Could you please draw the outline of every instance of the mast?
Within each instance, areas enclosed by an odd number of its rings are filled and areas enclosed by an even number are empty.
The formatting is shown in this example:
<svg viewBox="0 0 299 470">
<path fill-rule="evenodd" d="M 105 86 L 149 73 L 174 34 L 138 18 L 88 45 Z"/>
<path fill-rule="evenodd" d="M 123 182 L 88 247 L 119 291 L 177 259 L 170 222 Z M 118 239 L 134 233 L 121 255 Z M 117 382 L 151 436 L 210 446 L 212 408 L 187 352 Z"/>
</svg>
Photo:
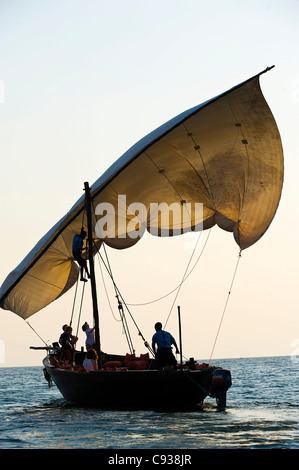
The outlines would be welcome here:
<svg viewBox="0 0 299 470">
<path fill-rule="evenodd" d="M 180 367 L 182 371 L 183 369 L 182 352 L 182 343 L 181 326 L 181 321 L 180 310 L 180 306 L 178 306 L 178 311 L 179 327 L 179 336 L 180 352 Z"/>
<path fill-rule="evenodd" d="M 92 225 L 91 199 L 90 194 L 90 190 L 88 182 L 84 182 L 84 186 L 86 198 L 87 223 L 88 233 L 88 248 L 89 264 L 90 272 L 91 288 L 93 309 L 93 313 L 95 333 L 95 337 L 96 349 L 99 359 L 99 365 L 101 369 L 102 363 L 100 343 L 99 322 L 98 308 L 96 287 L 94 266 L 93 251 Z"/>
</svg>

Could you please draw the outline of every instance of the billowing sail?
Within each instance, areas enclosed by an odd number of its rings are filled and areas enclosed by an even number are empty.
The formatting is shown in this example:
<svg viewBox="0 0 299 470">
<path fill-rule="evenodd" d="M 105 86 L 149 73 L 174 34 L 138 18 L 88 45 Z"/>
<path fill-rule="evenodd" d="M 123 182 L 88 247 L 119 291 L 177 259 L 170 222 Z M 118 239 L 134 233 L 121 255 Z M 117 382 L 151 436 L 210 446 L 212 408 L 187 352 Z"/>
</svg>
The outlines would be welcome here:
<svg viewBox="0 0 299 470">
<path fill-rule="evenodd" d="M 141 230 L 136 233 L 136 219 L 146 229 L 159 236 L 165 235 L 163 223 L 163 204 L 167 212 L 172 204 L 180 216 L 184 207 L 189 207 L 188 218 L 172 217 L 167 235 L 174 235 L 195 227 L 209 228 L 216 224 L 223 229 L 232 232 L 235 240 L 241 249 L 246 249 L 260 239 L 269 226 L 279 203 L 283 180 L 283 155 L 280 137 L 274 118 L 261 92 L 258 74 L 228 91 L 177 116 L 139 141 L 122 156 L 92 185 L 91 190 L 94 212 L 94 237 L 96 250 L 103 242 L 117 249 L 128 248 L 136 243 L 142 234 Z M 78 268 L 71 251 L 73 235 L 81 230 L 84 208 L 84 195 L 72 208 L 39 242 L 14 271 L 8 275 L 0 290 L 0 305 L 26 319 L 59 297 L 74 285 L 78 277 Z M 193 208 L 196 203 L 201 203 L 202 211 L 198 212 Z M 160 213 L 149 210 L 156 204 Z M 136 203 L 145 210 L 135 211 Z M 111 224 L 112 219 L 118 223 Z"/>
</svg>

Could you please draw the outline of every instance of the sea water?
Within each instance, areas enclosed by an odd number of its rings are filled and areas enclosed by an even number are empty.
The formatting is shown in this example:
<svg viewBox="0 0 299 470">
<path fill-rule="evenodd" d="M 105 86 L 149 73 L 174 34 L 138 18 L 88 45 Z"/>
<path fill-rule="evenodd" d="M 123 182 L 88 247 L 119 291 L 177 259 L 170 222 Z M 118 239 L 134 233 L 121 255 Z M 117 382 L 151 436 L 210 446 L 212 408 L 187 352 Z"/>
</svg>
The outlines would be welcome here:
<svg viewBox="0 0 299 470">
<path fill-rule="evenodd" d="M 298 383 L 299 361 L 290 357 L 264 357 L 215 360 L 214 364 L 230 370 L 232 375 L 232 386 L 227 393 L 227 409 L 224 413 L 217 411 L 215 399 L 206 398 L 204 411 L 180 412 L 128 411 L 110 411 L 75 407 L 65 402 L 55 385 L 50 389 L 43 375 L 43 367 L 0 368 L 0 449 L 177 449 L 299 449 L 299 396 Z"/>
</svg>

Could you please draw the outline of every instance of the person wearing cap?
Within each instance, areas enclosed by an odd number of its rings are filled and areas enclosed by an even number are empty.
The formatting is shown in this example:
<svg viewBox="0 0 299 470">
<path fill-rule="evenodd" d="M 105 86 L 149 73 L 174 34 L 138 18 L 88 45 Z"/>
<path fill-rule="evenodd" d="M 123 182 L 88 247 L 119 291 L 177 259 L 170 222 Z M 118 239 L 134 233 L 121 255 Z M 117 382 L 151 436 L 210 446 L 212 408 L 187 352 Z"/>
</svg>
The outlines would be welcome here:
<svg viewBox="0 0 299 470">
<path fill-rule="evenodd" d="M 78 263 L 80 265 L 81 271 L 81 275 L 80 280 L 87 283 L 87 279 L 85 279 L 83 274 L 85 269 L 87 275 L 89 279 L 90 277 L 88 270 L 86 260 L 82 257 L 83 243 L 84 238 L 85 240 L 86 234 L 86 233 L 82 227 L 80 234 L 75 234 L 73 238 L 72 247 L 72 252 L 75 259 Z"/>
<path fill-rule="evenodd" d="M 172 351 L 172 345 L 174 345 L 176 349 L 176 354 L 180 353 L 179 352 L 176 342 L 172 335 L 169 332 L 162 330 L 162 325 L 159 321 L 155 326 L 156 333 L 152 336 L 152 348 L 155 354 L 156 364 L 157 369 L 162 369 L 167 366 L 171 366 L 176 369 L 177 363 L 176 359 Z M 157 350 L 155 349 L 157 345 Z"/>
</svg>

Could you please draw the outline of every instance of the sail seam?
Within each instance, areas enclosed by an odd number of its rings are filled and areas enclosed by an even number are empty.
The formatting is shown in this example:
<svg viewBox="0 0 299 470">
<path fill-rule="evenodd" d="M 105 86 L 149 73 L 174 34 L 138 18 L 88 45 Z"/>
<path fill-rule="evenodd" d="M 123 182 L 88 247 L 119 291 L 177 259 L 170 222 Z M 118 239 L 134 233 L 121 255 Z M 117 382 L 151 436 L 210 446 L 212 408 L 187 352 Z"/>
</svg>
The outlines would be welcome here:
<svg viewBox="0 0 299 470">
<path fill-rule="evenodd" d="M 119 168 L 98 188 L 92 193 L 92 197 L 94 197 L 100 193 L 105 188 L 126 168 L 142 154 L 145 150 L 153 145 L 171 132 L 176 128 L 193 116 L 208 106 L 220 99 L 226 96 L 233 91 L 240 88 L 269 70 L 275 66 L 269 67 L 254 76 L 235 86 L 223 93 L 215 97 L 200 105 L 196 106 L 196 109 L 188 114 L 183 117 L 155 139 L 150 142 L 141 149 Z M 10 293 L 15 287 L 30 270 L 48 249 L 59 237 L 66 227 L 72 223 L 84 210 L 84 201 L 81 207 L 77 209 L 73 216 L 68 219 L 69 212 L 62 221 L 62 225 L 60 228 L 50 241 L 47 242 L 45 247 L 40 251 L 19 276 L 7 289 L 0 299 L 0 305 L 2 305 Z"/>
</svg>

